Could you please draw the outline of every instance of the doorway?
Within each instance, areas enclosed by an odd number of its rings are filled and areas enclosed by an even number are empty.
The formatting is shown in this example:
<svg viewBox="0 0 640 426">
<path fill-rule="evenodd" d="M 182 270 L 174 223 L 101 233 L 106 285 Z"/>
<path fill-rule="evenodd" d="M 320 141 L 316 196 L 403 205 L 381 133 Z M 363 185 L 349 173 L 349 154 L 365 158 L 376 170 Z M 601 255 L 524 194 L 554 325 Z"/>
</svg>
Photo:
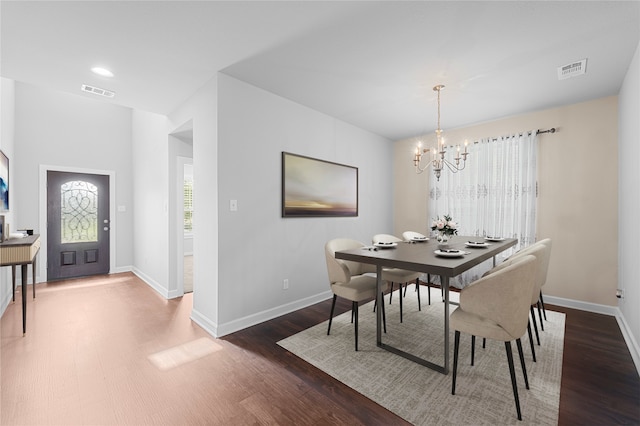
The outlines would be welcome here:
<svg viewBox="0 0 640 426">
<path fill-rule="evenodd" d="M 108 274 L 110 270 L 110 221 L 110 175 L 69 172 L 47 170 L 47 281 L 93 275 Z"/>
</svg>

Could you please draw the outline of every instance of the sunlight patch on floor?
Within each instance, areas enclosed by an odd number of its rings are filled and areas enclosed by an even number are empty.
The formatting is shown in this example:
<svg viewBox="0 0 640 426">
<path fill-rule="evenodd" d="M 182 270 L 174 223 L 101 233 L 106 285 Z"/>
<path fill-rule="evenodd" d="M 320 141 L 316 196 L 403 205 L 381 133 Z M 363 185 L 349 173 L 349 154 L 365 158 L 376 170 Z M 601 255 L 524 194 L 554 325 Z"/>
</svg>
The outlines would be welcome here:
<svg viewBox="0 0 640 426">
<path fill-rule="evenodd" d="M 201 358 L 224 348 L 208 338 L 204 337 L 172 348 L 149 355 L 148 358 L 159 370 L 168 370 Z"/>
</svg>

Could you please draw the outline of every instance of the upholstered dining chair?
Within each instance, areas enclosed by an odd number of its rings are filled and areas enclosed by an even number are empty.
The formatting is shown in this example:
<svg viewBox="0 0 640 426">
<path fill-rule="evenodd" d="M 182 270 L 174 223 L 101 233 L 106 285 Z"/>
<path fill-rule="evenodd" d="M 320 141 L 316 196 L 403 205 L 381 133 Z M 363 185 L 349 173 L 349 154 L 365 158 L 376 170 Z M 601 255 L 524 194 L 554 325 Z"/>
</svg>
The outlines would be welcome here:
<svg viewBox="0 0 640 426">
<path fill-rule="evenodd" d="M 400 322 L 403 322 L 403 308 L 402 293 L 403 285 L 406 286 L 411 282 L 415 282 L 418 299 L 418 309 L 421 310 L 419 278 L 422 273 L 395 268 L 382 268 L 382 279 L 390 284 L 390 289 L 389 302 L 391 305 L 393 292 L 394 283 L 398 283 L 399 290 L 398 294 L 400 311 Z M 388 234 L 377 234 L 372 237 L 372 242 L 374 245 L 378 243 L 402 243 L 403 240 L 395 236 Z"/>
<path fill-rule="evenodd" d="M 525 332 L 528 321 L 530 302 L 530 297 L 535 287 L 536 259 L 533 255 L 524 255 L 513 261 L 510 265 L 483 277 L 461 290 L 459 307 L 450 315 L 450 327 L 455 331 L 452 380 L 452 396 L 456 391 L 456 385 L 460 336 L 460 332 L 504 342 L 516 408 L 518 420 L 522 419 L 511 345 L 511 341 L 516 341 L 526 388 L 529 389 L 526 367 L 522 350 L 521 337 Z"/>
<path fill-rule="evenodd" d="M 418 232 L 412 231 L 405 231 L 402 235 L 405 241 L 415 242 L 418 241 L 428 241 L 429 238 L 425 235 Z M 431 275 L 427 273 L 427 282 L 426 284 L 429 290 L 430 287 L 437 287 L 431 283 Z M 428 291 L 428 302 L 429 306 L 431 304 L 430 291 Z M 444 301 L 444 295 L 443 290 L 441 287 L 442 297 Z M 407 286 L 405 286 L 405 294 L 406 296 Z"/>
<path fill-rule="evenodd" d="M 539 346 L 540 342 L 537 324 L 534 312 L 534 306 L 537 307 L 541 330 L 544 331 L 544 325 L 541 311 L 542 287 L 546 282 L 552 246 L 551 239 L 544 239 L 533 244 L 519 251 L 510 257 L 511 260 L 528 254 L 534 254 L 536 257 L 540 257 L 540 261 L 539 268 L 536 275 L 537 277 L 536 290 L 532 296 L 531 305 L 531 315 L 537 340 Z"/>
<path fill-rule="evenodd" d="M 352 302 L 352 320 L 355 324 L 355 350 L 358 351 L 358 307 L 360 302 L 376 297 L 376 288 L 377 282 L 375 266 L 335 258 L 335 252 L 337 251 L 361 248 L 364 244 L 355 240 L 341 238 L 328 241 L 325 245 L 325 255 L 330 285 L 333 295 L 333 299 L 327 333 L 329 336 L 335 308 L 336 300 L 339 296 Z M 382 309 L 383 321 L 385 321 L 384 303 L 382 303 Z M 385 282 L 381 291 L 386 291 L 388 286 Z"/>
<path fill-rule="evenodd" d="M 402 234 L 405 241 L 425 240 L 429 240 L 427 236 L 417 232 L 413 231 L 406 231 Z"/>
<path fill-rule="evenodd" d="M 533 306 L 538 304 L 538 296 L 541 287 L 546 279 L 546 275 L 547 271 L 550 252 L 550 246 L 543 244 L 534 244 L 519 251 L 500 264 L 484 274 L 484 277 L 499 271 L 511 265 L 523 256 L 530 255 L 534 256 L 536 260 L 535 281 L 533 292 L 531 295 L 531 303 L 530 307 L 531 319 L 527 324 L 527 329 L 532 355 L 533 362 L 536 362 L 536 355 L 531 328 L 531 323 L 533 321 L 537 343 L 540 345 L 540 340 Z M 474 365 L 475 340 L 475 336 L 472 336 L 472 342 L 471 365 Z M 483 347 L 484 349 L 486 340 L 483 338 Z"/>
</svg>

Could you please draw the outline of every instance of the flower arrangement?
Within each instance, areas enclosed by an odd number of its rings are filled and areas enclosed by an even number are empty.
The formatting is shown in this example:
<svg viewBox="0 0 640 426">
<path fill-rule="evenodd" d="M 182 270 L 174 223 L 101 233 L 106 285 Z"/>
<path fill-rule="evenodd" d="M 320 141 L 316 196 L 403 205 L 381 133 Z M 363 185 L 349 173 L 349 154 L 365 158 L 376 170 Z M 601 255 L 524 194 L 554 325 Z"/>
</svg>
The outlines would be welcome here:
<svg viewBox="0 0 640 426">
<path fill-rule="evenodd" d="M 432 223 L 431 229 L 443 235 L 447 235 L 448 236 L 457 234 L 457 230 L 458 224 L 452 220 L 451 216 L 447 215 L 444 215 L 443 218 L 437 217 Z"/>
</svg>

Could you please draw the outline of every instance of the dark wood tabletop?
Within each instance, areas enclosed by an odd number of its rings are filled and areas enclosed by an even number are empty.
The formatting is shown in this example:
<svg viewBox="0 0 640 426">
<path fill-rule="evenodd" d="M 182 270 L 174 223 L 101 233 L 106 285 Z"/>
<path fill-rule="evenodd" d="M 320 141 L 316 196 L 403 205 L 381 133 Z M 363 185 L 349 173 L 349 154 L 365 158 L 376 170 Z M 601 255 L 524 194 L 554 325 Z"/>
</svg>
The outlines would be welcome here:
<svg viewBox="0 0 640 426">
<path fill-rule="evenodd" d="M 424 242 L 400 242 L 393 248 L 379 248 L 372 250 L 365 248 L 340 251 L 336 252 L 335 258 L 360 262 L 387 267 L 392 267 L 443 276 L 454 277 L 482 262 L 517 244 L 518 239 L 508 238 L 501 241 L 486 241 L 488 245 L 484 247 L 467 247 L 465 243 L 469 241 L 476 242 L 483 241 L 483 237 L 463 236 L 454 236 L 449 242 L 449 248 L 463 250 L 466 254 L 460 257 L 441 257 L 434 252 L 438 249 L 438 243 L 434 238 Z"/>
</svg>

